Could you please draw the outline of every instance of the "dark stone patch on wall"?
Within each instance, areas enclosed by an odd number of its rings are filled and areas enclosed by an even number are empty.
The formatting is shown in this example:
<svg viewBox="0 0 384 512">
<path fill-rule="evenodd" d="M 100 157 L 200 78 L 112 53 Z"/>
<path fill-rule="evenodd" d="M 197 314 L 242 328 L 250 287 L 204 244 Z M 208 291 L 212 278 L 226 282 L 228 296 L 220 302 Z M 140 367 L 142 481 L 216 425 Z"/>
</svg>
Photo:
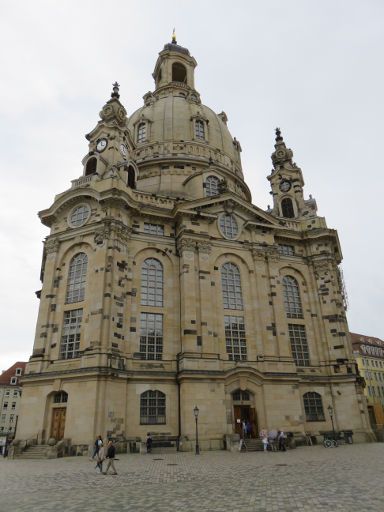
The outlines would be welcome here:
<svg viewBox="0 0 384 512">
<path fill-rule="evenodd" d="M 211 286 L 215 286 L 215 282 L 213 281 L 211 281 Z"/>
<path fill-rule="evenodd" d="M 202 338 L 201 336 L 197 336 L 197 346 L 202 346 Z"/>
<path fill-rule="evenodd" d="M 201 326 L 207 326 L 208 325 L 207 322 L 201 322 Z"/>
<path fill-rule="evenodd" d="M 46 298 L 55 298 L 55 295 L 53 294 L 48 294 L 47 293 Z"/>
<path fill-rule="evenodd" d="M 191 334 L 196 335 L 197 333 L 197 331 L 196 330 L 188 329 L 184 329 L 183 333 L 185 334 L 183 335 L 193 335 Z"/>
<path fill-rule="evenodd" d="M 130 332 L 136 332 L 136 327 L 130 327 Z"/>
<path fill-rule="evenodd" d="M 51 304 L 50 309 L 52 311 L 56 311 L 56 304 Z"/>
<path fill-rule="evenodd" d="M 104 293 L 104 297 L 111 297 L 111 293 Z"/>
<path fill-rule="evenodd" d="M 337 345 L 332 348 L 336 349 L 343 349 L 344 347 L 344 345 Z"/>
<path fill-rule="evenodd" d="M 341 337 L 345 337 L 346 335 L 346 333 L 344 332 L 340 332 L 337 334 Z"/>
</svg>

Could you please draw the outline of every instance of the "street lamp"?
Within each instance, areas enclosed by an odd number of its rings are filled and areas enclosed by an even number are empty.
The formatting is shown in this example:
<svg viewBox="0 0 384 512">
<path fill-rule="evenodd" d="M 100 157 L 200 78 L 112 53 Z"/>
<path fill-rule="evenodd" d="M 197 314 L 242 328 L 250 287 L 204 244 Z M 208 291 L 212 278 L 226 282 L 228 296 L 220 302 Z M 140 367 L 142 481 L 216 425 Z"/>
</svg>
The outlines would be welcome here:
<svg viewBox="0 0 384 512">
<path fill-rule="evenodd" d="M 196 432 L 196 438 L 195 451 L 195 455 L 199 455 L 200 453 L 200 451 L 198 439 L 198 420 L 199 410 L 197 406 L 198 405 L 196 405 L 193 410 L 195 418 Z"/>
<path fill-rule="evenodd" d="M 333 437 L 334 440 L 336 440 L 335 429 L 334 427 L 333 414 L 334 411 L 332 406 L 330 404 L 327 409 L 329 409 L 328 410 L 332 425 Z"/>
</svg>

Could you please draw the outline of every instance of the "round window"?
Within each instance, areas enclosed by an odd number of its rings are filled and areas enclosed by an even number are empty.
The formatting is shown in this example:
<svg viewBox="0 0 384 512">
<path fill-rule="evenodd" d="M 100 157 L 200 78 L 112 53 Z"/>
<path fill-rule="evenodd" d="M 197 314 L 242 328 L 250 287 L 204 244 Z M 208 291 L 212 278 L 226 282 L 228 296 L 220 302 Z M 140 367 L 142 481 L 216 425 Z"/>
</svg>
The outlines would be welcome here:
<svg viewBox="0 0 384 512">
<path fill-rule="evenodd" d="M 87 204 L 83 204 L 74 208 L 70 214 L 69 219 L 69 225 L 72 227 L 78 227 L 83 225 L 88 219 L 90 215 L 90 208 Z"/>
<path fill-rule="evenodd" d="M 219 222 L 220 230 L 225 237 L 229 239 L 234 239 L 238 236 L 239 230 L 237 221 L 234 215 L 230 214 L 224 214 L 220 217 Z"/>
</svg>

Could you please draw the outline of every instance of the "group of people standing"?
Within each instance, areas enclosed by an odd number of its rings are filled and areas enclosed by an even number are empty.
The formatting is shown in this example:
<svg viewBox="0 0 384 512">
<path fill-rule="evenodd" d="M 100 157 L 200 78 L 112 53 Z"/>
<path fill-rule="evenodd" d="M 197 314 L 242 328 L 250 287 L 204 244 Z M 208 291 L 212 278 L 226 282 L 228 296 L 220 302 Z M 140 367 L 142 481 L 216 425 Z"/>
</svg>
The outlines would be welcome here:
<svg viewBox="0 0 384 512">
<path fill-rule="evenodd" d="M 262 440 L 264 451 L 286 451 L 286 435 L 283 430 L 272 430 L 268 432 L 264 429 L 260 431 L 260 439 Z"/>
<path fill-rule="evenodd" d="M 104 444 L 101 434 L 96 439 L 94 445 L 94 449 L 93 453 L 92 460 L 96 460 L 96 464 L 95 469 L 99 469 L 100 473 L 106 475 L 111 467 L 113 471 L 112 475 L 117 475 L 117 472 L 114 463 L 116 451 L 114 444 L 112 440 L 109 441 L 105 450 Z M 107 465 L 105 470 L 103 473 L 103 463 L 105 459 L 108 459 Z"/>
</svg>

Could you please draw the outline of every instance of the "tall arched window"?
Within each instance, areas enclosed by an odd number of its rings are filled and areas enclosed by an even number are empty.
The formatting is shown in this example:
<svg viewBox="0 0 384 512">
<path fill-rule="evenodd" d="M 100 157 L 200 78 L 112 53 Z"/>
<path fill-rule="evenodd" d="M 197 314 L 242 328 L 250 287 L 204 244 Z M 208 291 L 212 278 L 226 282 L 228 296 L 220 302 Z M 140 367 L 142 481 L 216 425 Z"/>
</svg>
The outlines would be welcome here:
<svg viewBox="0 0 384 512">
<path fill-rule="evenodd" d="M 172 64 L 172 81 L 186 83 L 187 75 L 187 71 L 184 65 L 180 63 L 176 62 Z"/>
<path fill-rule="evenodd" d="M 195 135 L 197 139 L 205 140 L 205 129 L 204 122 L 201 120 L 196 120 L 195 123 Z"/>
<path fill-rule="evenodd" d="M 241 285 L 240 272 L 238 268 L 235 264 L 229 262 L 224 264 L 221 269 L 222 288 L 223 298 L 223 303 L 224 309 L 239 310 L 243 310 L 243 303 Z"/>
<path fill-rule="evenodd" d="M 302 306 L 300 296 L 299 286 L 297 281 L 294 277 L 290 276 L 283 276 L 283 290 L 285 310 L 288 318 L 303 318 Z"/>
<path fill-rule="evenodd" d="M 137 142 L 140 143 L 145 142 L 146 140 L 146 124 L 145 122 L 141 122 L 138 126 L 137 131 Z"/>
<path fill-rule="evenodd" d="M 72 303 L 79 302 L 84 300 L 86 279 L 88 259 L 87 255 L 84 253 L 79 253 L 73 257 L 70 263 L 69 267 L 66 299 L 66 303 Z"/>
<path fill-rule="evenodd" d="M 295 216 L 292 200 L 289 198 L 284 198 L 281 202 L 281 204 L 282 216 L 286 218 L 294 218 Z"/>
<path fill-rule="evenodd" d="M 140 399 L 140 424 L 148 425 L 155 424 L 166 424 L 166 395 L 160 391 L 154 390 L 155 391 L 150 390 L 141 394 Z"/>
<path fill-rule="evenodd" d="M 214 176 L 209 176 L 206 178 L 205 185 L 205 194 L 208 198 L 209 197 L 215 196 L 219 194 L 219 187 L 220 181 L 218 177 Z"/>
<path fill-rule="evenodd" d="M 157 259 L 149 258 L 143 262 L 141 272 L 141 305 L 160 307 L 163 307 L 163 268 L 161 263 Z"/>
<path fill-rule="evenodd" d="M 306 421 L 324 421 L 325 417 L 323 409 L 322 399 L 321 395 L 315 392 L 308 392 L 303 395 L 304 408 L 306 416 Z"/>
<path fill-rule="evenodd" d="M 135 189 L 135 172 L 133 167 L 129 165 L 127 173 L 128 174 L 127 179 L 127 184 L 129 188 Z"/>
<path fill-rule="evenodd" d="M 93 157 L 88 160 L 86 165 L 85 174 L 87 176 L 96 173 L 97 165 L 97 159 L 94 157 Z"/>
</svg>

